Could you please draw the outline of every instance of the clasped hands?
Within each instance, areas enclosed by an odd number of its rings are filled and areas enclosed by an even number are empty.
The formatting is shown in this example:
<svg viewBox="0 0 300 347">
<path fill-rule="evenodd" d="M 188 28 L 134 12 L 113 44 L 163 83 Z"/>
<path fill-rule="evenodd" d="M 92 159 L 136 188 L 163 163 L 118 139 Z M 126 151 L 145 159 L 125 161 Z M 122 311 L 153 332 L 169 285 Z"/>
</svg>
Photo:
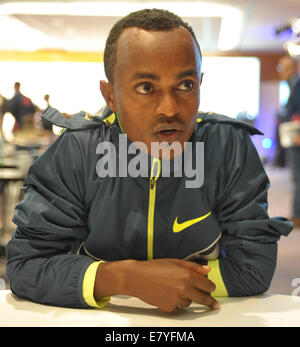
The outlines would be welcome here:
<svg viewBox="0 0 300 347">
<path fill-rule="evenodd" d="M 214 310 L 218 309 L 219 305 L 216 299 L 210 295 L 215 289 L 215 284 L 207 278 L 210 267 L 197 264 L 189 261 L 170 258 L 159 259 L 143 261 L 129 260 L 118 261 L 100 264 L 97 271 L 96 279 L 94 289 L 94 296 L 96 301 L 102 297 L 117 295 L 128 295 L 136 297 L 149 304 L 156 306 L 161 310 L 165 312 L 170 312 L 174 311 L 179 307 L 187 307 L 193 302 L 206 306 Z"/>
</svg>

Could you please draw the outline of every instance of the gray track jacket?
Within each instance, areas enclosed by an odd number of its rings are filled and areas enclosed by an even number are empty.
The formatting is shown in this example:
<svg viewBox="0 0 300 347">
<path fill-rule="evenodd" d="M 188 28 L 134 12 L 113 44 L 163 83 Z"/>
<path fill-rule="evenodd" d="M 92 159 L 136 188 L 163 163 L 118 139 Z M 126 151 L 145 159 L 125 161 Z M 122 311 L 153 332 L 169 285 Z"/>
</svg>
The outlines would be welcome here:
<svg viewBox="0 0 300 347">
<path fill-rule="evenodd" d="M 184 259 L 194 254 L 218 256 L 222 279 L 230 296 L 244 296 L 260 294 L 268 289 L 276 266 L 277 242 L 281 235 L 288 236 L 293 224 L 283 217 L 269 218 L 267 211 L 267 193 L 269 182 L 249 135 L 260 134 L 256 129 L 244 123 L 221 115 L 201 113 L 191 143 L 204 142 L 203 184 L 197 188 L 186 188 L 187 177 L 175 177 L 173 170 L 170 177 L 162 177 L 158 171 L 153 175 L 153 161 L 149 161 L 149 177 L 99 177 L 99 161 L 105 154 L 99 152 L 99 144 L 107 141 L 115 145 L 117 160 L 120 160 L 119 136 L 122 132 L 117 119 L 109 123 L 104 120 L 111 113 L 106 109 L 101 117 L 89 118 L 82 112 L 67 120 L 56 110 L 50 109 L 44 117 L 55 124 L 67 129 L 33 164 L 24 183 L 25 197 L 16 207 L 13 220 L 17 227 L 7 247 L 7 273 L 12 290 L 16 295 L 40 303 L 69 307 L 88 307 L 82 296 L 82 284 L 85 271 L 92 262 L 99 259 L 110 261 L 129 259 L 141 260 L 170 257 Z M 185 221 L 190 221 L 182 231 L 177 232 Z M 201 222 L 191 222 L 202 216 Z"/>
</svg>

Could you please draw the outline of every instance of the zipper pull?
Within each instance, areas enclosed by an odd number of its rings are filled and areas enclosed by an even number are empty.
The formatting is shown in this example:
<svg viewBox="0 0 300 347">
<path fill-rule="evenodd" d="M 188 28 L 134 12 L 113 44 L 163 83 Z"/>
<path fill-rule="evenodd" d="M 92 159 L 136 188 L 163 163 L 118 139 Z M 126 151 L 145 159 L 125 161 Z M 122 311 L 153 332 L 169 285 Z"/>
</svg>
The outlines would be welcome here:
<svg viewBox="0 0 300 347">
<path fill-rule="evenodd" d="M 153 178 L 151 178 L 150 183 L 150 189 L 153 189 L 155 184 L 155 179 Z"/>
<path fill-rule="evenodd" d="M 112 125 L 109 121 L 105 121 L 105 123 L 106 127 L 111 128 L 112 126 Z"/>
<path fill-rule="evenodd" d="M 154 159 L 152 166 L 150 178 L 150 188 L 151 190 L 154 189 L 156 181 L 158 178 L 160 174 L 160 163 L 159 159 Z"/>
</svg>

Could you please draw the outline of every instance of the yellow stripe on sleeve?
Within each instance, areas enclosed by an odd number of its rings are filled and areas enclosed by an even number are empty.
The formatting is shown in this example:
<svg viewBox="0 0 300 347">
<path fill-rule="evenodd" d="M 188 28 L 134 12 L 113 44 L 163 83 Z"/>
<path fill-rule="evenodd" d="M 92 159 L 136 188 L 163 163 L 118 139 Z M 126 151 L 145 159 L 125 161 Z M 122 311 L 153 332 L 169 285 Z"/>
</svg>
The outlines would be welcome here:
<svg viewBox="0 0 300 347">
<path fill-rule="evenodd" d="M 227 297 L 228 293 L 222 278 L 221 272 L 220 271 L 219 262 L 218 258 L 213 260 L 209 260 L 208 262 L 208 266 L 210 266 L 211 270 L 208 274 L 208 279 L 212 281 L 216 286 L 216 287 L 215 291 L 210 294 L 214 297 Z"/>
<path fill-rule="evenodd" d="M 94 287 L 98 266 L 102 263 L 104 263 L 104 261 L 100 261 L 98 262 L 94 262 L 90 264 L 85 273 L 83 281 L 82 292 L 84 301 L 90 306 L 92 307 L 99 308 L 103 308 L 110 301 L 110 297 L 102 297 L 100 301 L 96 302 L 94 298 Z"/>
</svg>

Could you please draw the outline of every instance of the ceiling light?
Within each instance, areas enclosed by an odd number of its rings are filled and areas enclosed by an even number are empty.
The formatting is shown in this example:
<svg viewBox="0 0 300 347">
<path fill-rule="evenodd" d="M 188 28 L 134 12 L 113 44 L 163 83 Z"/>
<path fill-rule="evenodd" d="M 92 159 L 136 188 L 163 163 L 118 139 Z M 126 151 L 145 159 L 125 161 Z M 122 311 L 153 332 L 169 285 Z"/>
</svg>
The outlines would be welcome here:
<svg viewBox="0 0 300 347">
<path fill-rule="evenodd" d="M 295 57 L 300 56 L 300 43 L 297 43 L 293 41 L 287 41 L 284 43 L 284 47 L 292 57 Z"/>
<path fill-rule="evenodd" d="M 132 12 L 146 8 L 158 8 L 168 10 L 177 14 L 183 17 L 218 17 L 222 18 L 219 40 L 218 46 L 220 50 L 226 50 L 233 49 L 239 42 L 243 26 L 243 19 L 241 11 L 234 7 L 222 4 L 195 1 L 187 2 L 148 2 L 144 3 L 136 2 L 95 2 L 69 2 L 68 3 L 46 2 L 41 3 L 35 2 L 11 2 L 0 5 L 0 15 L 15 15 L 19 14 L 42 15 L 56 15 L 79 16 L 105 16 L 122 17 Z"/>
<path fill-rule="evenodd" d="M 0 39 L 8 45 L 10 45 L 13 49 L 15 41 L 16 43 L 17 41 L 19 50 L 30 51 L 34 51 L 44 46 L 49 47 L 54 47 L 57 43 L 55 40 L 40 31 L 33 28 L 21 21 L 16 18 L 8 16 L 4 16 L 0 15 Z M 15 30 L 8 30 L 8 28 L 12 28 Z M 2 34 L 5 33 L 5 35 Z"/>
<path fill-rule="evenodd" d="M 292 29 L 294 33 L 299 34 L 300 32 L 300 18 L 296 18 L 292 20 Z"/>
</svg>

